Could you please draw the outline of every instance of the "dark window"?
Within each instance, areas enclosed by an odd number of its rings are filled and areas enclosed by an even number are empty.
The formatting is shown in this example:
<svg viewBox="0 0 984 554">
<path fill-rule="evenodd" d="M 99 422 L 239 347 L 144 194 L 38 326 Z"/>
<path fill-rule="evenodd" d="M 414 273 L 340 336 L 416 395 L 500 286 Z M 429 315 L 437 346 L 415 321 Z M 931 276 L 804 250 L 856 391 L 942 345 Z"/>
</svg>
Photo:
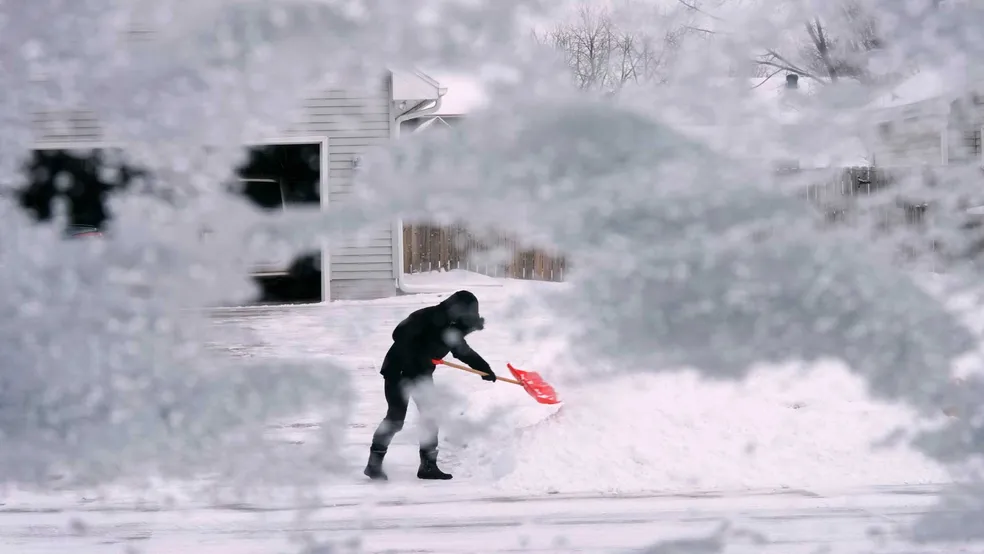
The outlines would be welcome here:
<svg viewBox="0 0 984 554">
<path fill-rule="evenodd" d="M 970 154 L 979 156 L 982 152 L 982 134 L 980 129 L 975 129 L 977 130 L 968 131 L 964 133 L 963 145 L 967 152 Z"/>
<path fill-rule="evenodd" d="M 114 190 L 125 187 L 135 180 L 146 175 L 144 171 L 126 163 L 119 149 L 111 148 L 32 150 L 23 167 L 26 184 L 16 192 L 23 207 L 40 221 L 49 221 L 53 215 L 53 202 L 56 197 L 64 197 L 69 203 L 69 224 L 101 228 L 110 217 L 106 204 L 107 195 Z"/>
<path fill-rule="evenodd" d="M 243 192 L 261 206 L 272 207 L 271 202 L 282 193 L 284 202 L 288 204 L 303 203 L 318 203 L 320 199 L 320 144 L 269 144 L 249 147 L 247 161 L 237 169 L 238 178 L 257 182 L 248 183 Z M 277 181 L 277 186 L 268 186 L 265 181 Z"/>
</svg>

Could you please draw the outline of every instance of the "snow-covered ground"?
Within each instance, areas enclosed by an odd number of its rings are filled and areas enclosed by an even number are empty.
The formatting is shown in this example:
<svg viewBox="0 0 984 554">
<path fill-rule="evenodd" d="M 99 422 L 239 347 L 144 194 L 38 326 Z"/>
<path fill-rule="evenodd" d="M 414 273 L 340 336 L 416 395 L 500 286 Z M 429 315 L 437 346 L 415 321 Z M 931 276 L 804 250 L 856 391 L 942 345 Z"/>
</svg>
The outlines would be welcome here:
<svg viewBox="0 0 984 554">
<path fill-rule="evenodd" d="M 871 534 L 889 535 L 932 505 L 936 485 L 949 482 L 945 469 L 907 448 L 872 446 L 914 418 L 907 409 L 868 400 L 861 381 L 834 362 L 807 367 L 759 368 L 745 383 L 707 382 L 685 371 L 615 373 L 589 360 L 574 361 L 564 356 L 563 342 L 539 336 L 536 329 L 564 327 L 536 309 L 538 293 L 563 284 L 496 280 L 464 272 L 408 276 L 408 283 L 434 292 L 365 302 L 339 302 L 328 305 L 215 310 L 216 324 L 250 335 L 238 344 L 224 345 L 237 355 L 282 359 L 330 360 L 350 374 L 356 395 L 343 454 L 351 465 L 343 476 L 326 476 L 317 509 L 299 519 L 288 500 L 239 500 L 222 504 L 199 502 L 164 503 L 164 495 L 135 497 L 120 493 L 82 498 L 79 492 L 50 497 L 9 492 L 0 507 L 0 552 L 118 552 L 123 543 L 147 552 L 298 552 L 302 546 L 288 544 L 292 531 L 309 531 L 321 540 L 342 541 L 337 551 L 368 552 L 613 552 L 666 540 L 705 535 L 727 519 L 777 542 L 771 550 L 747 538 L 729 538 L 751 552 L 813 552 L 826 545 L 834 552 L 887 552 L 894 541 L 870 546 Z M 487 327 L 468 341 L 503 373 L 507 362 L 539 372 L 556 387 L 564 402 L 561 406 L 538 405 L 517 386 L 487 383 L 470 374 L 442 367 L 435 376 L 439 386 L 451 392 L 451 416 L 442 430 L 441 464 L 456 477 L 452 482 L 423 483 L 416 480 L 416 409 L 411 407 L 406 429 L 396 437 L 385 466 L 392 480 L 384 486 L 369 485 L 361 473 L 372 431 L 385 411 L 379 367 L 393 327 L 413 309 L 436 302 L 458 288 L 471 288 L 480 298 Z M 315 440 L 319 414 L 271 424 L 270 439 L 306 445 Z"/>
<path fill-rule="evenodd" d="M 61 511 L 33 513 L 4 512 L 0 517 L 0 553 L 73 553 L 212 554 L 444 553 L 448 554 L 509 552 L 568 553 L 711 554 L 717 541 L 705 539 L 729 521 L 731 529 L 720 538 L 728 545 L 720 552 L 757 554 L 844 553 L 923 553 L 984 552 L 984 548 L 942 545 L 907 548 L 893 534 L 932 506 L 934 488 L 863 489 L 843 494 L 823 494 L 800 490 L 607 496 L 484 496 L 471 486 L 456 483 L 386 492 L 368 486 L 319 505 L 299 517 L 297 511 L 264 506 L 228 505 L 194 509 L 132 507 L 109 511 L 72 506 Z M 646 549 L 660 542 L 691 540 L 690 548 Z M 305 550 L 298 540 L 305 535 L 324 546 Z"/>
</svg>

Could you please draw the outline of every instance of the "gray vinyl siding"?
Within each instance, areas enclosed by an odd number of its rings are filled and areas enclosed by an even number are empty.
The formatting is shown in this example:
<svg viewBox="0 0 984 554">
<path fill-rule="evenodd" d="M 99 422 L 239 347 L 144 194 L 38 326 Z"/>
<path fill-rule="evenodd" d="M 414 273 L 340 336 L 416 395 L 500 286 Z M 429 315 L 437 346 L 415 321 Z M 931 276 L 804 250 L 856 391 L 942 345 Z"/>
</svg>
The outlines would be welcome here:
<svg viewBox="0 0 984 554">
<path fill-rule="evenodd" d="M 965 97 L 957 98 L 933 98 L 896 109 L 894 120 L 882 122 L 875 131 L 875 159 L 877 164 L 883 166 L 902 166 L 981 163 L 981 128 L 984 123 L 984 97 L 976 90 Z M 945 134 L 945 143 L 941 138 Z"/>
<path fill-rule="evenodd" d="M 352 200 L 354 175 L 353 160 L 358 156 L 365 156 L 372 150 L 390 142 L 390 97 L 388 85 L 384 79 L 380 79 L 380 86 L 375 90 L 328 90 L 304 101 L 300 110 L 285 134 L 297 136 L 327 136 L 329 161 L 329 204 L 335 209 Z M 392 224 L 384 224 L 357 237 L 352 237 L 330 247 L 331 300 L 370 299 L 396 295 L 396 276 L 394 272 L 394 249 L 397 245 L 392 232 Z"/>
<path fill-rule="evenodd" d="M 354 170 L 351 163 L 356 156 L 365 156 L 370 150 L 384 146 L 390 141 L 390 96 L 387 80 L 381 79 L 377 90 L 359 91 L 327 90 L 304 101 L 290 124 L 279 136 L 328 137 L 328 196 L 330 205 L 337 208 L 352 199 Z M 396 295 L 395 250 L 397 244 L 390 224 L 384 224 L 366 234 L 343 241 L 330 249 L 331 300 L 372 299 Z M 86 110 L 63 110 L 32 114 L 36 148 L 75 145 L 83 147 L 87 144 L 112 143 L 112 137 L 106 137 L 96 115 Z"/>
<path fill-rule="evenodd" d="M 365 90 L 348 90 L 330 89 L 306 98 L 280 136 L 328 137 L 328 197 L 330 205 L 337 207 L 350 200 L 353 190 L 353 159 L 388 143 L 391 139 L 391 96 L 389 75 L 382 71 L 377 85 Z M 392 232 L 393 225 L 387 224 L 370 231 L 367 237 L 354 237 L 339 244 L 333 244 L 330 250 L 330 299 L 365 299 L 392 296 L 396 294 L 395 264 L 397 241 Z M 112 143 L 114 138 L 106 136 L 95 113 L 84 109 L 57 110 L 33 114 L 34 141 L 37 148 L 57 146 Z M 125 38 L 132 48 L 152 51 L 160 46 L 155 39 L 158 25 L 150 4 L 131 6 L 129 27 Z"/>
<path fill-rule="evenodd" d="M 876 131 L 876 137 L 872 144 L 875 164 L 884 167 L 908 167 L 924 165 L 938 165 L 942 163 L 942 140 L 943 126 L 933 118 L 910 118 L 903 120 L 899 120 L 881 123 Z"/>
<path fill-rule="evenodd" d="M 105 140 L 102 125 L 94 112 L 83 109 L 63 110 L 39 111 L 31 114 L 34 139 L 34 144 L 40 148 L 51 146 L 69 144 L 98 144 Z"/>
</svg>

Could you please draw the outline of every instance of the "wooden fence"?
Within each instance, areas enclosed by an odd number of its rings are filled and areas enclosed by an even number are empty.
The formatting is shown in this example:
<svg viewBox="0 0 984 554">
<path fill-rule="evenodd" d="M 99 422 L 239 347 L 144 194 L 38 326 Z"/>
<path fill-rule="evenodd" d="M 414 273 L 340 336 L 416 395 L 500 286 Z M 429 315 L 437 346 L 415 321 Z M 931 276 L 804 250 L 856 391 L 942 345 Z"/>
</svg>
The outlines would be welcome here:
<svg viewBox="0 0 984 554">
<path fill-rule="evenodd" d="M 404 226 L 404 272 L 409 274 L 439 270 L 463 269 L 491 276 L 548 281 L 563 281 L 569 268 L 564 257 L 542 251 L 521 248 L 515 237 L 505 235 L 480 239 L 462 225 L 442 226 L 417 224 Z M 890 188 L 905 174 L 901 171 L 891 171 L 879 167 L 846 167 L 831 176 L 829 171 L 817 171 L 815 180 L 810 178 L 811 171 L 791 171 L 789 175 L 803 183 L 813 182 L 803 189 L 803 196 L 822 213 L 829 223 L 834 224 L 850 220 L 855 211 L 854 203 L 861 197 L 875 194 Z M 897 200 L 895 204 L 887 204 L 877 207 L 873 215 L 878 219 L 878 228 L 884 228 L 922 223 L 928 206 L 922 203 Z"/>
<path fill-rule="evenodd" d="M 491 238 L 484 236 L 480 238 L 461 225 L 440 226 L 416 224 L 404 226 L 404 272 L 410 274 L 431 271 L 461 269 L 496 277 L 501 277 L 545 281 L 563 281 L 568 268 L 567 261 L 562 257 L 540 250 L 522 248 L 516 238 L 502 234 Z"/>
<path fill-rule="evenodd" d="M 807 194 L 810 199 L 822 201 L 824 197 L 837 196 L 860 196 L 873 194 L 891 186 L 899 175 L 884 169 L 866 166 L 844 167 L 833 176 L 827 178 L 824 182 L 813 184 L 808 187 Z"/>
<path fill-rule="evenodd" d="M 829 223 L 837 223 L 849 220 L 853 214 L 857 198 L 878 194 L 892 187 L 902 179 L 912 175 L 911 170 L 890 170 L 883 168 L 861 166 L 844 168 L 832 177 L 827 177 L 820 182 L 809 185 L 806 190 L 806 197 L 816 208 L 822 212 Z M 913 199 L 907 200 L 896 198 L 894 204 L 885 203 L 878 207 L 871 215 L 876 218 L 877 227 L 886 229 L 900 225 L 917 225 L 923 222 L 928 206 L 923 202 Z"/>
</svg>

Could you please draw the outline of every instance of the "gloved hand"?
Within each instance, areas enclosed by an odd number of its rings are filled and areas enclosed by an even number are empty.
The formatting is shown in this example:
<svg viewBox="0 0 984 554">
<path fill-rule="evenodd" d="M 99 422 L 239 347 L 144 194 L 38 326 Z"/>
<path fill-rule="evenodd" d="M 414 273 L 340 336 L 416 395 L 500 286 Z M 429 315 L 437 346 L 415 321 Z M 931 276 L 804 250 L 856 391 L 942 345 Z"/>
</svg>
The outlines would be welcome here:
<svg viewBox="0 0 984 554">
<path fill-rule="evenodd" d="M 483 380 L 491 382 L 495 382 L 497 378 L 494 372 L 491 368 L 484 368 L 480 370 L 486 374 L 481 376 Z"/>
</svg>

